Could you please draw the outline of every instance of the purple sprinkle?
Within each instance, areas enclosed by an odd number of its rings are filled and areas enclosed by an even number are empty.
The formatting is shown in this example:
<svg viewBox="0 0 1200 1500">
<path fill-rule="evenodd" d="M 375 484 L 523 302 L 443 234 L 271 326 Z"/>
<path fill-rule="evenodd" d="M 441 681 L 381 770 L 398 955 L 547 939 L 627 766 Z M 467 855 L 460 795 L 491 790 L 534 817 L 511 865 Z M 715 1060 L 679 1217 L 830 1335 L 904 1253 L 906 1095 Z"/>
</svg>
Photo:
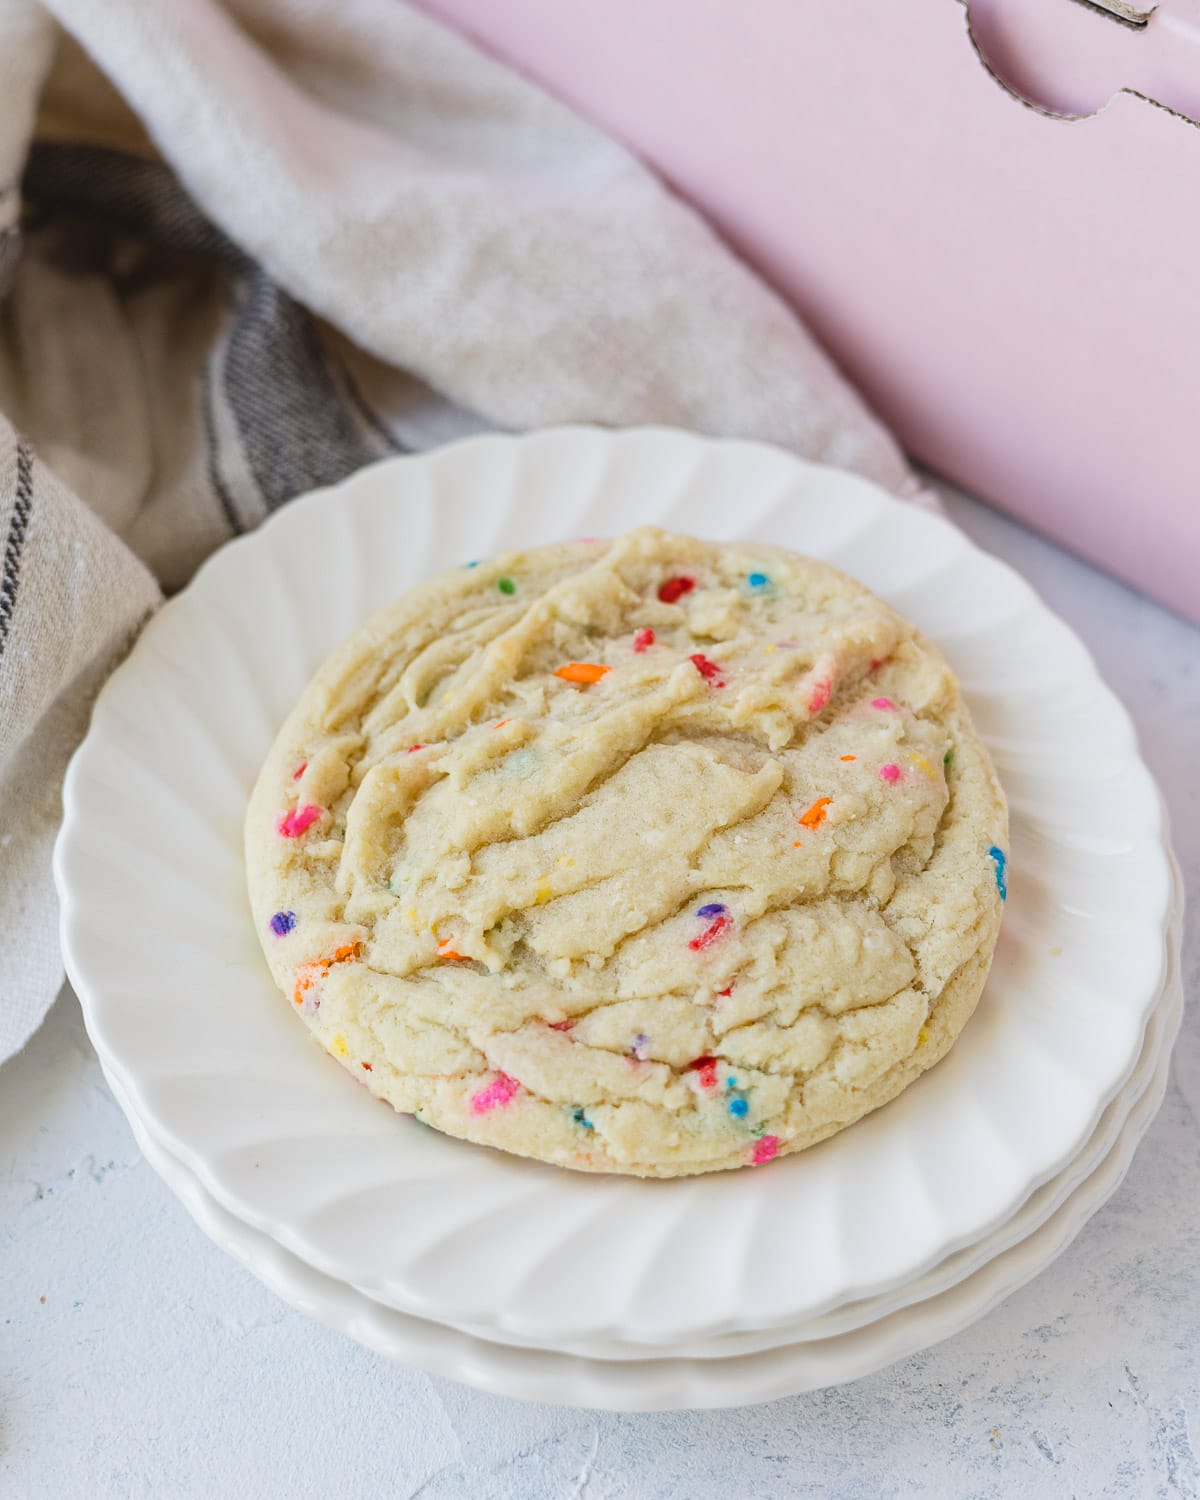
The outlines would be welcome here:
<svg viewBox="0 0 1200 1500">
<path fill-rule="evenodd" d="M 703 906 L 697 910 L 696 915 L 702 918 L 711 919 L 726 914 L 729 908 L 723 903 L 711 903 Z"/>
<path fill-rule="evenodd" d="M 269 927 L 277 937 L 282 937 L 292 930 L 297 923 L 294 911 L 281 911 L 274 914 L 270 920 Z"/>
<path fill-rule="evenodd" d="M 634 1040 L 632 1048 L 633 1055 L 640 1060 L 645 1061 L 644 1050 L 648 1043 L 648 1038 L 646 1034 L 642 1033 L 638 1033 Z"/>
</svg>

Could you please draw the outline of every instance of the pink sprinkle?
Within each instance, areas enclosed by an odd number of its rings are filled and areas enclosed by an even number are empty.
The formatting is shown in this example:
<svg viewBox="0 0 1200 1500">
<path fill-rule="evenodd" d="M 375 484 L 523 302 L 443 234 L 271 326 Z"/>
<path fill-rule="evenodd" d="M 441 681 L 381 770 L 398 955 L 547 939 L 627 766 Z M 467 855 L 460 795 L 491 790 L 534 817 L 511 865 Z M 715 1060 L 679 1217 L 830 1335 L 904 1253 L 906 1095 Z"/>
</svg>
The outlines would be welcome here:
<svg viewBox="0 0 1200 1500">
<path fill-rule="evenodd" d="M 818 713 L 824 709 L 830 700 L 832 689 L 830 678 L 825 677 L 817 680 L 813 685 L 809 700 L 808 707 L 811 713 Z"/>
<path fill-rule="evenodd" d="M 709 659 L 701 653 L 690 654 L 689 659 L 705 680 L 710 682 L 714 688 L 723 688 L 725 684 L 720 666 Z"/>
<path fill-rule="evenodd" d="M 301 763 L 293 773 L 292 780 L 299 780 L 307 768 L 307 761 Z"/>
<path fill-rule="evenodd" d="M 277 823 L 277 830 L 282 836 L 292 838 L 300 836 L 318 819 L 323 815 L 324 810 L 317 805 L 309 804 L 303 807 L 281 815 Z"/>
<path fill-rule="evenodd" d="M 778 1153 L 781 1138 L 773 1135 L 764 1135 L 756 1141 L 751 1154 L 751 1164 L 757 1165 L 768 1162 L 775 1158 Z"/>
<path fill-rule="evenodd" d="M 690 940 L 688 946 L 691 951 L 700 951 L 706 949 L 726 933 L 733 925 L 732 917 L 726 915 L 719 915 L 696 937 Z"/>
<path fill-rule="evenodd" d="M 517 1080 L 501 1072 L 494 1081 L 472 1096 L 470 1101 L 473 1114 L 484 1114 L 499 1106 L 507 1105 L 521 1087 Z"/>
<path fill-rule="evenodd" d="M 572 1029 L 575 1023 L 573 1019 L 568 1018 L 558 1022 L 548 1023 L 550 1028 L 559 1032 L 566 1032 Z"/>
<path fill-rule="evenodd" d="M 426 747 L 422 744 L 418 743 L 409 747 L 407 753 L 411 754 L 421 750 Z"/>
<path fill-rule="evenodd" d="M 634 652 L 639 654 L 643 653 L 656 643 L 656 636 L 653 629 L 647 627 L 636 630 L 632 644 Z"/>
<path fill-rule="evenodd" d="M 889 763 L 882 766 L 879 771 L 880 780 L 881 779 L 888 783 L 895 783 L 902 779 L 903 773 L 901 768 L 897 765 L 893 763 Z"/>
<path fill-rule="evenodd" d="M 881 697 L 874 699 L 871 703 L 872 707 L 883 710 L 895 710 L 896 706 L 893 701 L 886 697 Z"/>
</svg>

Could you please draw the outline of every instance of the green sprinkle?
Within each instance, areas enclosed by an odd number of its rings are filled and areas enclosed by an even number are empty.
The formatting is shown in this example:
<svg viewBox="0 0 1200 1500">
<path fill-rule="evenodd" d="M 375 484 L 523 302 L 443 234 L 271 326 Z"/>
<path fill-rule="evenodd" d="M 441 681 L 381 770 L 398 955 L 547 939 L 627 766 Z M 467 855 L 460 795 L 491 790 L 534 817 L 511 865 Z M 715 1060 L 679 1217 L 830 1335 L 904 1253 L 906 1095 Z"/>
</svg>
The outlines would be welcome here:
<svg viewBox="0 0 1200 1500">
<path fill-rule="evenodd" d="M 516 585 L 514 581 L 508 577 L 501 577 L 497 582 L 498 589 L 505 595 L 511 595 L 515 593 Z"/>
<path fill-rule="evenodd" d="M 950 749 L 945 753 L 943 763 L 945 767 L 949 767 L 953 758 L 953 749 Z"/>
<path fill-rule="evenodd" d="M 504 764 L 507 770 L 521 780 L 528 779 L 537 769 L 538 755 L 530 749 L 518 749 L 505 758 Z"/>
</svg>

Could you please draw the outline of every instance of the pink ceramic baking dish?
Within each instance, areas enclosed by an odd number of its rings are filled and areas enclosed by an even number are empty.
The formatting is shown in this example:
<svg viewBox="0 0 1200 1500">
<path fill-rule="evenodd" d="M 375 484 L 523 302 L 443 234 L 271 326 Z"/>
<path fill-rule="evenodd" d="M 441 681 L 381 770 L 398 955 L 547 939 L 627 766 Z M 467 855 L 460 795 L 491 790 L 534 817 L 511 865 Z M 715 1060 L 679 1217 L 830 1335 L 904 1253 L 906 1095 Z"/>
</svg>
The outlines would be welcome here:
<svg viewBox="0 0 1200 1500">
<path fill-rule="evenodd" d="M 686 196 L 793 302 L 917 457 L 1196 620 L 1200 613 L 1200 127 L 1200 0 L 1163 0 L 1157 7 L 1105 0 L 1124 20 L 1081 0 L 963 0 L 633 0 L 583 6 L 555 0 L 425 0 L 427 7 L 539 80 L 634 147 Z"/>
</svg>

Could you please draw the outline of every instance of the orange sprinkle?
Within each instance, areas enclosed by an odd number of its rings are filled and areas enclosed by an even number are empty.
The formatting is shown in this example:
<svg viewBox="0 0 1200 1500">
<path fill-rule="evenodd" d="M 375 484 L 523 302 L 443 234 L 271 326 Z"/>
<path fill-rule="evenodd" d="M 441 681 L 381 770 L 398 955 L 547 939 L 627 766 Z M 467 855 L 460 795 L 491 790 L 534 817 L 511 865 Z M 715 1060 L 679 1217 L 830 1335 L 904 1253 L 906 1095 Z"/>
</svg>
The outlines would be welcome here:
<svg viewBox="0 0 1200 1500">
<path fill-rule="evenodd" d="M 556 669 L 554 675 L 565 681 L 585 685 L 595 684 L 604 678 L 612 669 L 607 665 L 582 662 L 570 662 Z"/>
<path fill-rule="evenodd" d="M 372 1071 L 373 1067 L 371 1063 L 363 1060 L 360 1064 L 361 1068 L 366 1071 Z"/>
<path fill-rule="evenodd" d="M 801 826 L 814 830 L 820 827 L 826 818 L 826 807 L 830 804 L 832 799 L 827 796 L 817 798 L 813 803 L 798 819 Z"/>
<path fill-rule="evenodd" d="M 802 840 L 797 840 L 793 842 L 793 847 L 796 848 L 801 847 Z"/>
<path fill-rule="evenodd" d="M 498 730 L 508 724 L 512 722 L 512 718 L 505 718 L 498 722 L 493 727 L 494 730 Z"/>
<path fill-rule="evenodd" d="M 462 954 L 453 949 L 451 945 L 452 939 L 447 938 L 439 941 L 438 948 L 439 956 L 454 961 L 469 961 L 468 956 Z"/>
<path fill-rule="evenodd" d="M 332 955 L 301 965 L 296 972 L 293 1000 L 296 1005 L 302 1005 L 309 989 L 326 976 L 333 965 L 356 955 L 361 944 L 357 941 L 337 947 Z"/>
<path fill-rule="evenodd" d="M 856 760 L 856 756 L 852 754 L 847 754 L 840 757 L 843 762 L 851 762 Z"/>
</svg>

